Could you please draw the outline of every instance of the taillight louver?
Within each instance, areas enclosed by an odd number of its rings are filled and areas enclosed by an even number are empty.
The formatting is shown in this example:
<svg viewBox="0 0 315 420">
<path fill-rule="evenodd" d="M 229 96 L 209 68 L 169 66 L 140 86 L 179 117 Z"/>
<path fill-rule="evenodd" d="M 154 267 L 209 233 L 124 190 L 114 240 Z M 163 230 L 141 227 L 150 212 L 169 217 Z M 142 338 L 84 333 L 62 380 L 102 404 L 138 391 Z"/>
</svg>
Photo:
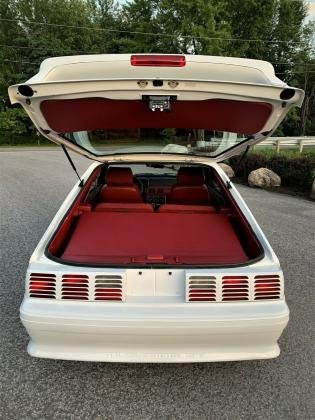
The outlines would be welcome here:
<svg viewBox="0 0 315 420">
<path fill-rule="evenodd" d="M 62 276 L 61 299 L 78 300 L 89 300 L 89 278 L 87 275 L 75 274 L 66 274 Z"/>
<path fill-rule="evenodd" d="M 254 300 L 263 300 L 276 299 L 280 299 L 281 293 L 281 286 L 280 279 L 279 275 L 255 275 L 254 291 L 255 289 L 254 296 Z"/>
<path fill-rule="evenodd" d="M 56 277 L 54 274 L 40 273 L 31 273 L 29 280 L 28 288 L 29 296 L 36 298 L 41 298 L 56 299 Z"/>
<path fill-rule="evenodd" d="M 190 276 L 188 280 L 188 286 L 186 292 L 186 301 L 193 302 L 207 302 L 216 301 L 216 278 L 213 276 Z"/>
<path fill-rule="evenodd" d="M 94 300 L 99 301 L 123 301 L 123 286 L 122 277 L 119 275 L 95 275 L 95 283 Z"/>
<path fill-rule="evenodd" d="M 238 276 L 235 275 L 231 276 L 222 276 L 222 301 L 240 301 L 249 300 L 249 293 L 248 276 Z"/>
</svg>

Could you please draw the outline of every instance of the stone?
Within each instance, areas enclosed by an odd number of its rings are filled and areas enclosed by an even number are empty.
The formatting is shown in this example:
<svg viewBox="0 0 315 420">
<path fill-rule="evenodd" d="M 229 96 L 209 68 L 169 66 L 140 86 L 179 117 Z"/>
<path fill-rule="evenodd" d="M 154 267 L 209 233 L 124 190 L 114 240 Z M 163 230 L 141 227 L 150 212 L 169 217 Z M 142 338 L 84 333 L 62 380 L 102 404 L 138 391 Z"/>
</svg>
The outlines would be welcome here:
<svg viewBox="0 0 315 420">
<path fill-rule="evenodd" d="M 228 177 L 231 178 L 235 176 L 234 169 L 233 171 L 232 167 L 224 163 L 219 163 L 219 165 Z"/>
<path fill-rule="evenodd" d="M 175 144 L 171 144 L 171 143 L 163 147 L 163 148 L 161 151 L 161 153 L 181 153 L 185 154 L 188 153 L 188 148 L 185 146 Z"/>
<path fill-rule="evenodd" d="M 262 188 L 279 187 L 281 184 L 281 179 L 276 173 L 269 169 L 265 168 L 260 168 L 258 169 L 253 171 L 249 174 L 248 179 L 248 183 L 250 187 L 258 187 Z"/>
</svg>

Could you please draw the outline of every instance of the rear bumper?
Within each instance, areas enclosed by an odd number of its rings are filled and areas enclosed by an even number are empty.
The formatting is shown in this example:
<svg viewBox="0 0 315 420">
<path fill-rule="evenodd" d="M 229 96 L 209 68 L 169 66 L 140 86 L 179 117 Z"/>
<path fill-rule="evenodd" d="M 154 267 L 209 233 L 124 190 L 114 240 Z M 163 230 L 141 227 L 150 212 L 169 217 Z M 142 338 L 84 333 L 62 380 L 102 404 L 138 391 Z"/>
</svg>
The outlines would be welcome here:
<svg viewBox="0 0 315 420">
<path fill-rule="evenodd" d="M 92 361 L 121 362 L 201 362 L 264 359 L 278 356 L 280 351 L 277 341 L 288 321 L 289 311 L 285 301 L 270 302 L 242 303 L 193 304 L 156 305 L 108 303 L 40 301 L 36 299 L 25 298 L 21 307 L 21 319 L 31 338 L 27 351 L 31 356 L 47 358 Z"/>
</svg>

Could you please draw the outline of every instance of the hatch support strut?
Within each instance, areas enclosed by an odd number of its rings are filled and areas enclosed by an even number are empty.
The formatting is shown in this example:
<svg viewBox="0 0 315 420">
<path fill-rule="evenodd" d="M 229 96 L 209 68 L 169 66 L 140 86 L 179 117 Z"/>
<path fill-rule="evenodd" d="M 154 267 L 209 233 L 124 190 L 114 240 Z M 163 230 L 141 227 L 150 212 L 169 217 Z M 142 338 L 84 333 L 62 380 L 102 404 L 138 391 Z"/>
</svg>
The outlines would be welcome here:
<svg viewBox="0 0 315 420">
<path fill-rule="evenodd" d="M 61 146 L 70 164 L 77 176 L 80 182 L 79 185 L 79 187 L 83 187 L 84 183 L 84 180 L 80 178 L 80 177 L 74 164 L 66 148 L 62 143 Z"/>
<path fill-rule="evenodd" d="M 237 165 L 235 171 L 235 175 L 239 170 L 242 162 L 246 156 L 250 148 L 250 145 L 248 145 L 243 153 L 240 157 L 237 163 Z"/>
<path fill-rule="evenodd" d="M 246 156 L 248 152 L 249 148 L 250 150 L 250 145 L 248 145 L 243 153 L 240 157 L 237 163 L 237 165 L 235 169 L 234 173 L 237 174 L 240 168 L 241 164 L 243 160 Z M 230 189 L 232 188 L 231 182 L 229 179 L 226 184 L 227 188 Z"/>
</svg>

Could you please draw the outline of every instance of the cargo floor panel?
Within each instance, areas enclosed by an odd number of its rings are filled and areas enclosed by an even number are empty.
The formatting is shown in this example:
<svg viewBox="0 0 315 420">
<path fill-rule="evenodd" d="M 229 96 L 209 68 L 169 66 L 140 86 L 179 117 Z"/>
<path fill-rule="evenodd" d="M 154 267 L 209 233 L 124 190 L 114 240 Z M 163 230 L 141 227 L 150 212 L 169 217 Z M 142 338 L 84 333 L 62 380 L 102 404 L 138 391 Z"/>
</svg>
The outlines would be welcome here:
<svg viewBox="0 0 315 420">
<path fill-rule="evenodd" d="M 128 264 L 239 264 L 249 261 L 244 251 L 228 217 L 224 214 L 188 214 L 140 213 L 97 213 L 89 212 L 81 215 L 61 258 L 68 261 L 89 263 Z"/>
</svg>

